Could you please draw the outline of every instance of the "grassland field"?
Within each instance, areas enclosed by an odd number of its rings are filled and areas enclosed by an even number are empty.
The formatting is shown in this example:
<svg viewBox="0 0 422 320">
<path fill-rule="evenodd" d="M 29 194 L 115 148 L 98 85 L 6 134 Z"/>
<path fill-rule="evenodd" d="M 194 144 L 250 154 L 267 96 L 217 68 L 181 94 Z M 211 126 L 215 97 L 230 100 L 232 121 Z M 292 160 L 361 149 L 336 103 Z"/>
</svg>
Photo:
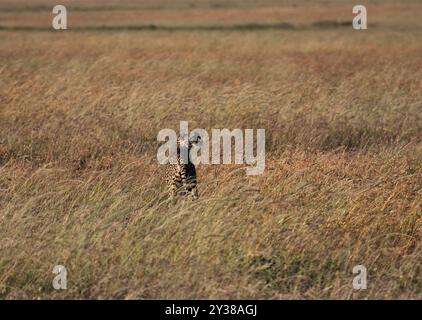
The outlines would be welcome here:
<svg viewBox="0 0 422 320">
<path fill-rule="evenodd" d="M 354 30 L 351 25 L 353 4 L 349 1 L 181 1 L 62 1 L 68 8 L 68 30 L 54 31 L 51 26 L 53 2 L 48 0 L 22 1 L 0 1 L 0 298 L 5 299 L 321 299 L 422 299 L 422 3 L 418 1 L 363 1 L 368 10 L 368 30 Z M 266 170 L 262 176 L 247 176 L 242 165 L 198 166 L 199 200 L 169 202 L 163 180 L 163 167 L 157 164 L 157 132 L 164 128 L 178 128 L 179 120 L 187 120 L 192 128 L 264 128 L 266 132 Z M 59 291 L 52 288 L 54 265 L 65 265 L 68 271 L 68 289 Z M 368 271 L 368 288 L 360 291 L 352 288 L 354 265 L 365 265 Z"/>
</svg>

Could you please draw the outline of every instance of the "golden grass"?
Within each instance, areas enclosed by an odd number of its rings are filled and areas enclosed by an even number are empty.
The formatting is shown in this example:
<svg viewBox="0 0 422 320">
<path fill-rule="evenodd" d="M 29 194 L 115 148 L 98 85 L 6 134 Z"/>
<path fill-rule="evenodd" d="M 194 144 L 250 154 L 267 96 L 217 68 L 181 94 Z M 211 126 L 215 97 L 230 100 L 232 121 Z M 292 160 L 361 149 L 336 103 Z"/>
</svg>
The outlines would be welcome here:
<svg viewBox="0 0 422 320">
<path fill-rule="evenodd" d="M 421 264 L 422 206 L 422 99 L 422 49 L 420 25 L 402 17 L 406 31 L 390 27 L 387 13 L 377 17 L 381 24 L 361 33 L 349 28 L 247 31 L 41 32 L 0 31 L 0 298 L 221 298 L 318 298 L 341 299 L 368 298 L 422 298 Z M 166 199 L 161 167 L 156 162 L 157 132 L 164 128 L 177 128 L 179 120 L 187 120 L 192 128 L 265 128 L 267 136 L 267 168 L 263 176 L 248 177 L 240 166 L 199 166 L 199 201 L 171 203 Z M 368 290 L 359 292 L 352 289 L 352 267 L 360 263 L 368 267 Z M 53 266 L 60 263 L 68 268 L 68 290 L 59 292 L 52 289 Z M 249 13 L 240 9 L 238 16 Z"/>
</svg>

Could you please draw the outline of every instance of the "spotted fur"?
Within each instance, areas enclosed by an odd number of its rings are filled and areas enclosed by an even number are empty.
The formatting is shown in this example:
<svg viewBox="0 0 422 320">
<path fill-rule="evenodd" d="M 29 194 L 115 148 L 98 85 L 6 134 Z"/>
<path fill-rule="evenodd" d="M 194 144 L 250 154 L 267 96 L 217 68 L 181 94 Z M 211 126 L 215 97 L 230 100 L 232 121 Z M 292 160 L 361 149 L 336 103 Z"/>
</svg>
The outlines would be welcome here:
<svg viewBox="0 0 422 320">
<path fill-rule="evenodd" d="M 178 138 L 177 143 L 177 164 L 168 164 L 166 172 L 166 180 L 169 190 L 170 197 L 174 197 L 178 195 L 185 196 L 189 198 L 194 199 L 198 198 L 197 183 L 197 178 L 195 165 L 189 160 L 187 164 L 181 163 L 180 156 L 180 141 Z M 188 152 L 192 148 L 192 144 L 190 141 L 188 144 Z"/>
</svg>

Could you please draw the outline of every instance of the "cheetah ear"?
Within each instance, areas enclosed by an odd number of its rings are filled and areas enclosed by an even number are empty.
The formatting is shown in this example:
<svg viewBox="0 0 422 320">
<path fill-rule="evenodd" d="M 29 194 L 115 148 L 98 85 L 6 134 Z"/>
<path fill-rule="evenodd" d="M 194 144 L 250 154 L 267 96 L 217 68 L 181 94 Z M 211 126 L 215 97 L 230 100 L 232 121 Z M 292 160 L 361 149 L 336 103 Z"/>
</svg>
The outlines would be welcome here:
<svg viewBox="0 0 422 320">
<path fill-rule="evenodd" d="M 195 146 L 200 147 L 202 146 L 203 142 L 202 138 L 199 136 L 198 137 L 194 143 Z"/>
<path fill-rule="evenodd" d="M 202 140 L 201 136 L 197 133 L 195 131 L 190 139 L 190 143 L 193 145 L 199 145 L 202 141 Z"/>
</svg>

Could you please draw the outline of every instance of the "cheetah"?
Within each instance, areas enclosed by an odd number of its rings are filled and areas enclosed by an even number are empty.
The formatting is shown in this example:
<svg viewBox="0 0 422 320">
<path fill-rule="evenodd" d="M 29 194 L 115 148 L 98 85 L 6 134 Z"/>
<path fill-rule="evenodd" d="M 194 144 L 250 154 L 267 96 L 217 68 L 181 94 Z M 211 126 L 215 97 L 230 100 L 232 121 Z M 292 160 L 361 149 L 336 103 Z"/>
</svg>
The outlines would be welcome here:
<svg viewBox="0 0 422 320">
<path fill-rule="evenodd" d="M 168 164 L 166 172 L 166 182 L 168 186 L 170 198 L 173 198 L 178 195 L 185 196 L 193 200 L 198 198 L 197 181 L 196 169 L 190 158 L 189 159 L 187 164 L 181 163 L 180 154 L 180 149 L 182 142 L 177 138 L 177 164 Z M 198 141 L 198 139 L 194 141 L 188 141 L 188 155 L 194 144 L 196 144 Z"/>
</svg>

